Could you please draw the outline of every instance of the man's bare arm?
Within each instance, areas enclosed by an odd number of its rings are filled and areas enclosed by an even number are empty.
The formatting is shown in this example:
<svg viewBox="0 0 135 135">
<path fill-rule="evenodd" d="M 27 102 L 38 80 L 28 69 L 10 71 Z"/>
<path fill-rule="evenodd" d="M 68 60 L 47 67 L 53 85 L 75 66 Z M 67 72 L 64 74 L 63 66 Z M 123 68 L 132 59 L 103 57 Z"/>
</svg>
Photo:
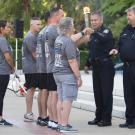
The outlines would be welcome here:
<svg viewBox="0 0 135 135">
<path fill-rule="evenodd" d="M 5 58 L 7 62 L 11 68 L 13 72 L 15 71 L 15 67 L 13 59 L 9 52 L 5 52 L 4 55 Z"/>
</svg>

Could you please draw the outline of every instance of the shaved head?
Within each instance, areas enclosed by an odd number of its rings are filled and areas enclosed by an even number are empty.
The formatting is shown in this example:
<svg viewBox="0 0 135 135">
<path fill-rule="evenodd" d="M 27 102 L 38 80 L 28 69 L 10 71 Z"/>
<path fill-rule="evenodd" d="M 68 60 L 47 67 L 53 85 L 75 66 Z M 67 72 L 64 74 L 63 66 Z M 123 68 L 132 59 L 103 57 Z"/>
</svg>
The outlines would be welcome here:
<svg viewBox="0 0 135 135">
<path fill-rule="evenodd" d="M 30 30 L 34 32 L 35 33 L 39 32 L 41 28 L 41 20 L 39 18 L 35 17 L 31 19 L 30 22 Z"/>
</svg>

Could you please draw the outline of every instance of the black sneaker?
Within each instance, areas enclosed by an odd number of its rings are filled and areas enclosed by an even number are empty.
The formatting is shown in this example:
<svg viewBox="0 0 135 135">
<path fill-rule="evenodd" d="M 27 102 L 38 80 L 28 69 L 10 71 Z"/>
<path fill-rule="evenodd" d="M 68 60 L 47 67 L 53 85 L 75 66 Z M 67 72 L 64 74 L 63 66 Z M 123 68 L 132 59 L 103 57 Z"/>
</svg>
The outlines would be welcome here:
<svg viewBox="0 0 135 135">
<path fill-rule="evenodd" d="M 37 119 L 37 123 L 36 121 L 37 125 L 40 125 L 40 122 L 42 118 L 40 117 L 38 117 Z"/>
<path fill-rule="evenodd" d="M 72 128 L 72 125 L 68 124 L 67 123 L 67 127 Z"/>
<path fill-rule="evenodd" d="M 3 119 L 0 121 L 0 126 L 12 126 L 14 125 L 10 123 Z"/>
<path fill-rule="evenodd" d="M 42 119 L 44 118 L 39 118 L 37 122 L 38 125 L 43 126 L 47 126 L 48 124 L 49 118 L 48 117 L 46 118 Z"/>
</svg>

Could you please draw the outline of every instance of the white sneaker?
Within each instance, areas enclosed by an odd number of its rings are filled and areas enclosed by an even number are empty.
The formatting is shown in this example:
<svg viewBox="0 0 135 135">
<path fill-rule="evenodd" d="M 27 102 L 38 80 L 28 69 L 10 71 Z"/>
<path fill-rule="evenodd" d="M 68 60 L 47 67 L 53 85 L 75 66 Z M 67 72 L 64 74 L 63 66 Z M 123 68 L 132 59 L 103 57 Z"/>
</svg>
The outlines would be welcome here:
<svg viewBox="0 0 135 135">
<path fill-rule="evenodd" d="M 30 113 L 26 113 L 24 116 L 24 122 L 35 122 L 36 120 L 36 119 L 33 113 L 32 112 Z"/>
<path fill-rule="evenodd" d="M 47 124 L 48 128 L 52 128 L 52 124 L 53 122 L 52 121 L 48 121 L 48 126 Z"/>
<path fill-rule="evenodd" d="M 58 128 L 58 124 L 56 122 L 52 122 L 51 127 L 53 129 L 57 129 Z"/>
</svg>

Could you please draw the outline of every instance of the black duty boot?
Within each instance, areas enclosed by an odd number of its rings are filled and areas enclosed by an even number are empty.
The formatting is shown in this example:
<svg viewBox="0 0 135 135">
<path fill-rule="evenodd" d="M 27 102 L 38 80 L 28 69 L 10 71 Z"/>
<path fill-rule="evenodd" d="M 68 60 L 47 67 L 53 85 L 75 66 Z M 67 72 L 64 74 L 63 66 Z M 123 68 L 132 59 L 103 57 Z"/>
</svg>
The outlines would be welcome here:
<svg viewBox="0 0 135 135">
<path fill-rule="evenodd" d="M 99 122 L 101 121 L 95 118 L 94 120 L 90 121 L 88 121 L 88 125 L 97 125 L 98 121 Z"/>
<path fill-rule="evenodd" d="M 103 120 L 99 122 L 96 124 L 100 127 L 111 126 L 112 125 L 111 121 L 103 121 Z"/>
<path fill-rule="evenodd" d="M 128 123 L 126 122 L 122 124 L 119 124 L 119 127 L 122 128 L 128 128 Z"/>
</svg>

